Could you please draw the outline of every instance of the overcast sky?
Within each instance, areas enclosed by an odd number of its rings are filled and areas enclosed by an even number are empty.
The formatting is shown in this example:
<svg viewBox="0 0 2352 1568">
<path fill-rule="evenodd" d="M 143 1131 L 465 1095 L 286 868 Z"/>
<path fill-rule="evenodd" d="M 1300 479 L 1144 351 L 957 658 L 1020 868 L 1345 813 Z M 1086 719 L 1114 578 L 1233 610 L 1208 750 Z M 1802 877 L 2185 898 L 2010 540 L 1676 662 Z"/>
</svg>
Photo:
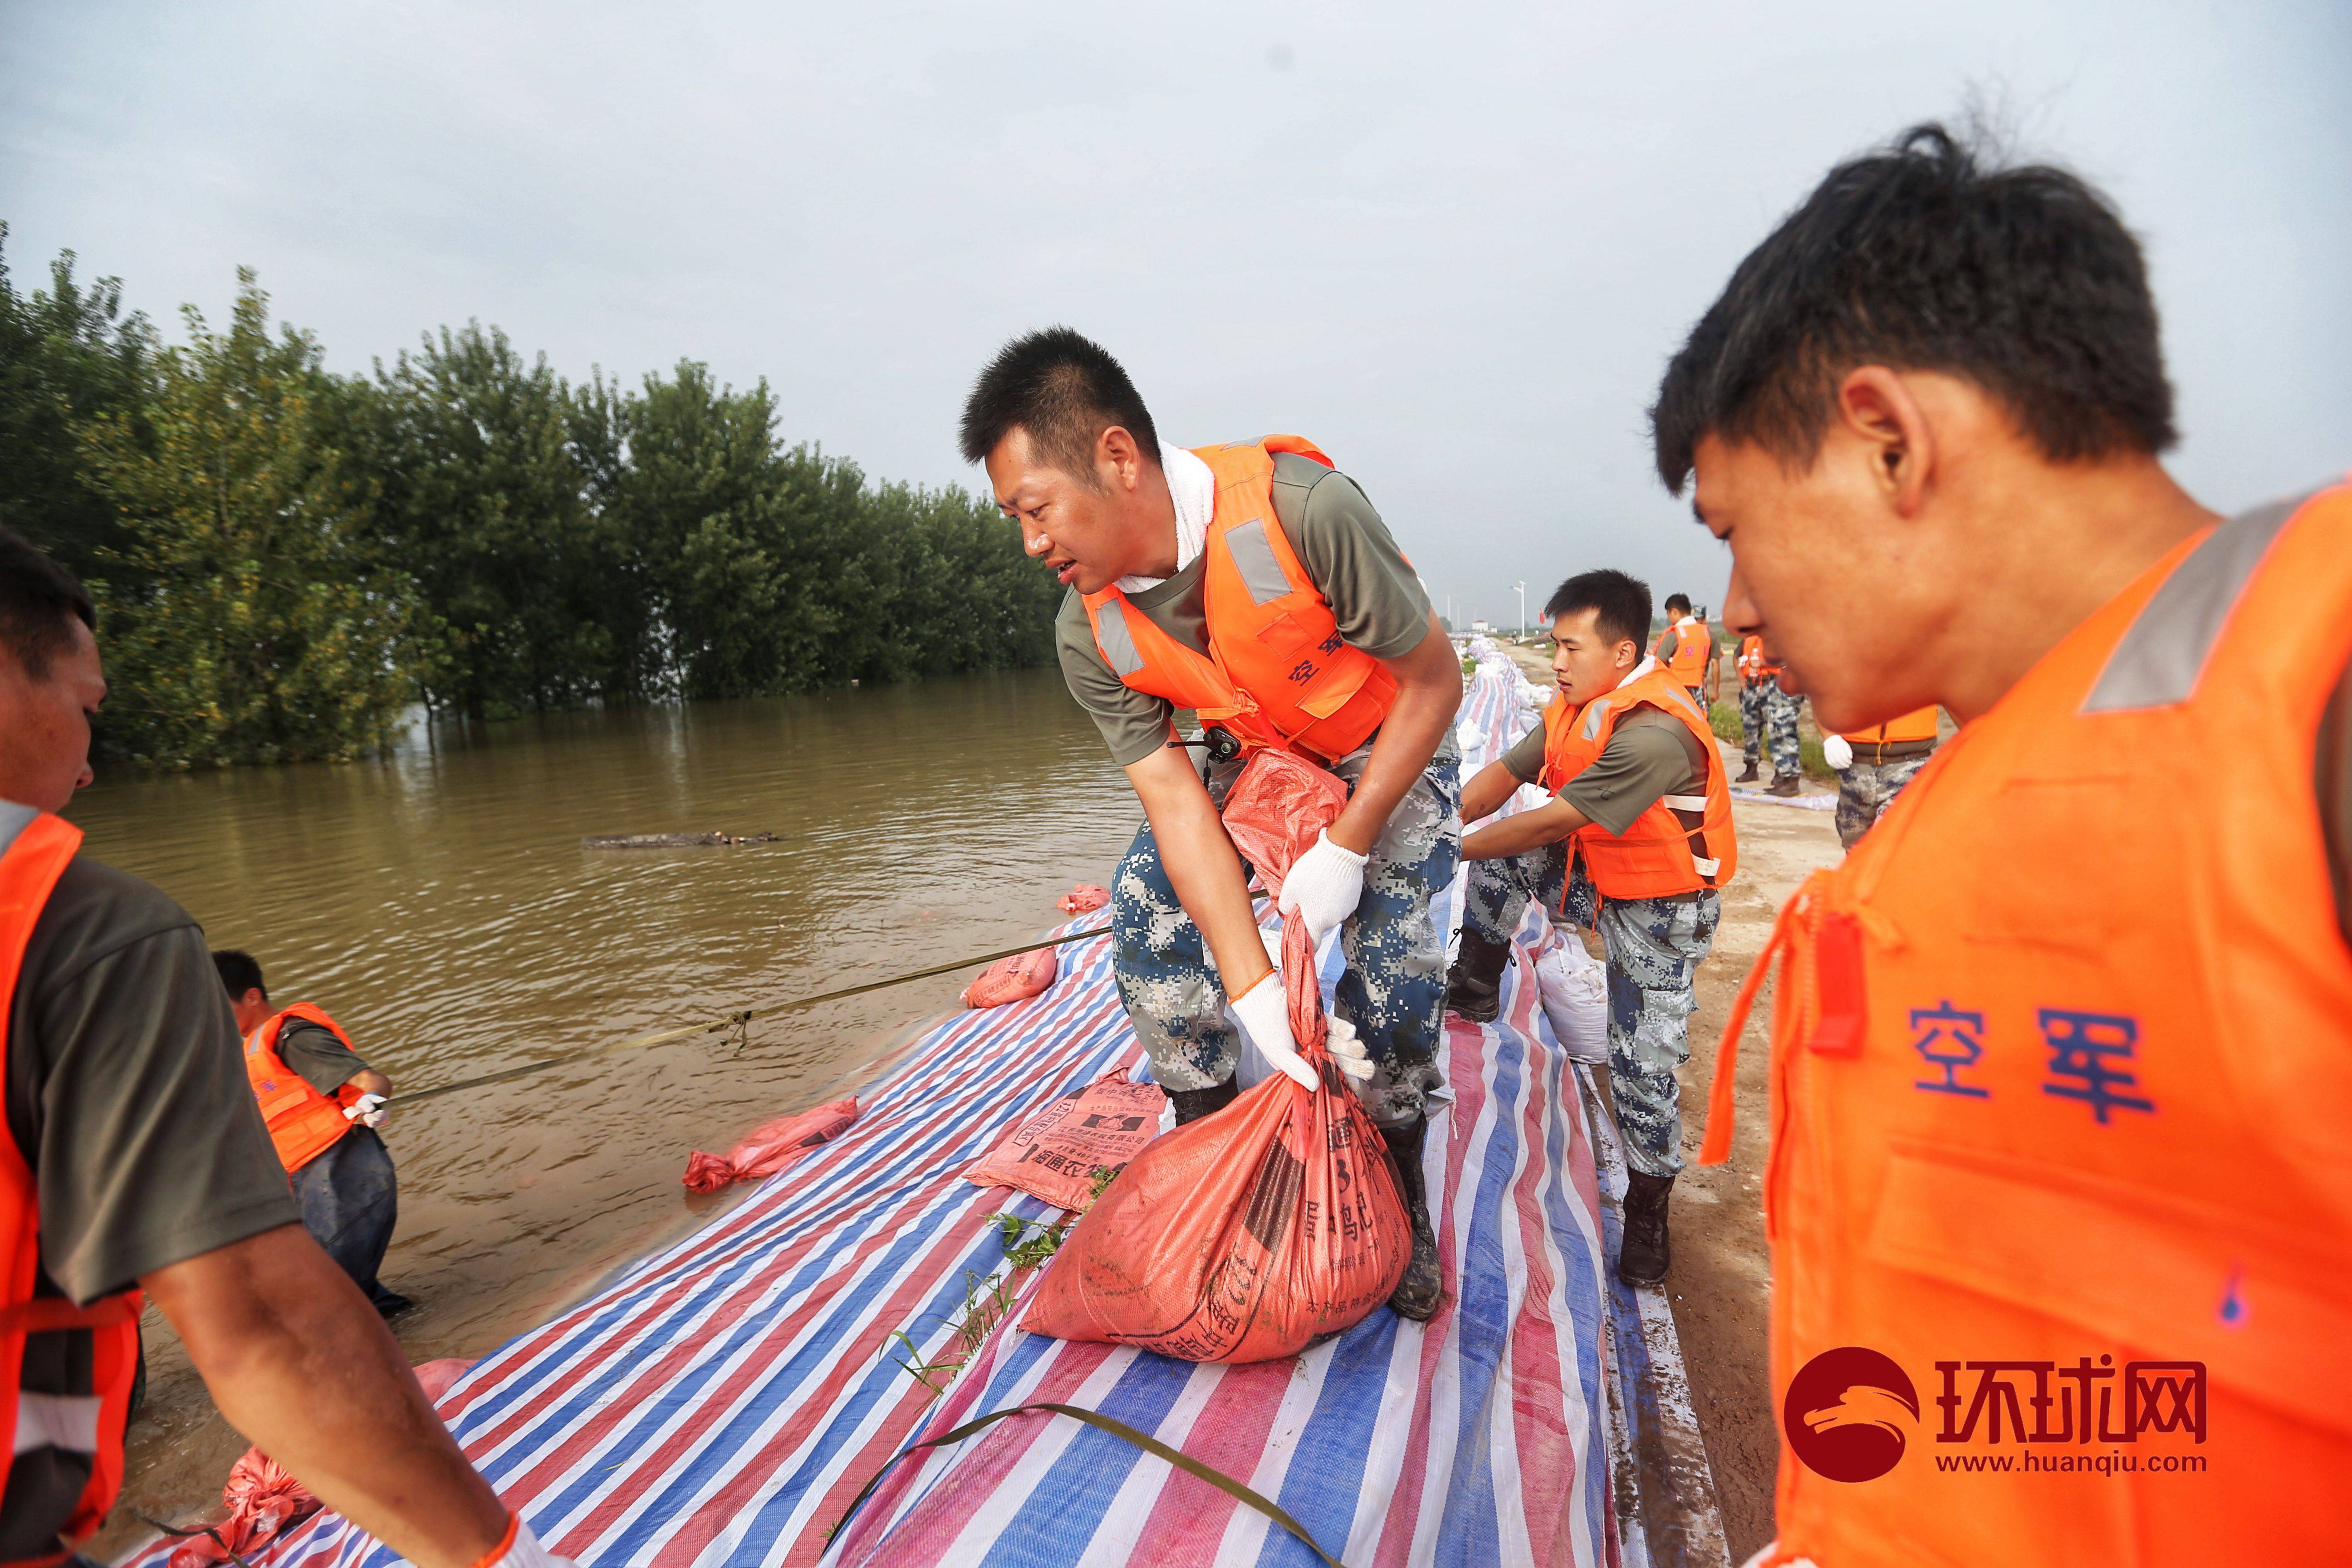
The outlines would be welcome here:
<svg viewBox="0 0 2352 1568">
<path fill-rule="evenodd" d="M 281 318 L 318 332 L 335 368 L 357 372 L 441 323 L 493 323 L 574 378 L 599 365 L 629 379 L 691 356 L 736 384 L 769 379 L 789 438 L 814 440 L 889 479 L 972 483 L 952 448 L 958 404 L 977 365 L 1011 333 L 1064 321 L 1122 357 L 1167 437 L 1194 445 L 1285 429 L 1311 435 L 1364 485 L 1442 600 L 1505 620 L 1570 571 L 1614 563 L 1718 602 L 1727 560 L 1651 475 L 1643 417 L 1664 360 L 1736 263 L 1832 163 L 1916 121 L 1990 104 L 2021 151 L 2066 162 L 2106 188 L 2149 247 L 2185 432 L 2177 471 L 2210 505 L 2235 509 L 2352 465 L 2352 4 L 2053 5 L 2047 0 L 1753 5 L 154 5 L 0 3 L 0 215 L 20 288 L 67 247 L 173 331 L 183 300 L 223 321 L 239 264 L 256 268 Z"/>
</svg>

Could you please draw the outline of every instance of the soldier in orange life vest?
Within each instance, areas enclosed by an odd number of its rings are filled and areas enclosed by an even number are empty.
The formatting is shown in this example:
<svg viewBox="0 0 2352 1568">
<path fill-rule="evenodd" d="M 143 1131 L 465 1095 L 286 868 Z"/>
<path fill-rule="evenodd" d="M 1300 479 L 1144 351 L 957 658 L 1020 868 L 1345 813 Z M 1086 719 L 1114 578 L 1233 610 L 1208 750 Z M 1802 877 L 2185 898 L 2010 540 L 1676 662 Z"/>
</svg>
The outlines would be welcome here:
<svg viewBox="0 0 2352 1568">
<path fill-rule="evenodd" d="M 1390 1304 L 1402 1316 L 1425 1320 L 1441 1299 L 1441 1267 L 1423 1189 L 1425 1095 L 1436 1087 L 1444 956 L 1431 905 L 1452 883 L 1460 836 L 1454 720 L 1461 700 L 1459 664 L 1414 574 L 1367 500 L 1311 441 L 1278 436 L 1189 450 L 1162 443 L 1129 378 L 1108 353 L 1072 331 L 1055 329 L 1015 339 L 982 374 L 966 405 L 961 448 L 985 468 L 999 506 L 1020 524 L 1025 547 L 1068 588 L 1055 631 L 1064 676 L 1134 786 L 1148 819 L 1111 882 L 1115 967 L 1125 1006 L 1180 1122 L 1216 1112 L 1238 1094 L 1239 1027 L 1267 1063 L 1313 1090 L 1318 1079 L 1290 1037 L 1283 986 L 1259 934 L 1243 866 L 1217 807 L 1250 752 L 1279 747 L 1328 769 L 1349 787 L 1342 814 L 1282 881 L 1279 908 L 1318 939 L 1338 928 L 1347 965 L 1335 996 L 1333 1053 L 1395 1152 L 1415 1231 L 1412 1261 Z M 1172 725 L 1179 710 L 1193 710 L 1212 741 L 1205 776 Z"/>
<path fill-rule="evenodd" d="M 245 1039 L 245 1068 L 281 1163 L 289 1173 L 306 1228 L 387 1319 L 414 1303 L 383 1287 L 376 1276 L 397 1222 L 397 1183 L 393 1162 L 378 1132 L 392 1083 L 356 1055 L 347 1033 L 320 1008 L 300 1002 L 279 1010 L 269 1004 L 259 963 L 246 952 L 227 949 L 211 954 Z"/>
<path fill-rule="evenodd" d="M 1832 734 L 1824 739 L 1824 756 L 1840 779 L 1835 822 L 1843 846 L 1849 850 L 1880 818 L 1906 785 L 1924 768 L 1937 748 L 1940 710 L 1930 706 L 1850 734 Z"/>
<path fill-rule="evenodd" d="M 1610 993 L 1611 1086 L 1630 1172 L 1618 1273 L 1630 1283 L 1656 1283 L 1670 1268 L 1668 1211 L 1672 1184 L 1682 1165 L 1677 1069 L 1686 1061 L 1696 971 L 1708 952 L 1720 913 L 1717 889 L 1729 881 L 1738 859 L 1727 774 L 1707 719 L 1674 674 L 1640 657 L 1638 638 L 1650 623 L 1650 589 L 1623 572 L 1589 571 L 1564 583 L 1547 604 L 1559 691 L 1542 723 L 1465 786 L 1461 811 L 1470 823 L 1492 816 L 1524 784 L 1538 783 L 1556 797 L 1542 806 L 1476 828 L 1462 844 L 1468 869 L 1460 949 L 1447 985 L 1449 1006 L 1475 1023 L 1495 1019 L 1511 939 L 1531 901 L 1565 909 L 1580 925 L 1591 917 L 1595 892 Z M 1572 841 L 1590 881 L 1564 890 Z"/>
<path fill-rule="evenodd" d="M 1745 767 L 1734 784 L 1758 782 L 1759 752 L 1768 751 L 1774 773 L 1768 793 L 1787 796 L 1797 795 L 1801 777 L 1800 709 L 1799 700 L 1783 690 L 1779 681 L 1780 665 L 1767 654 L 1761 637 L 1751 635 L 1741 639 L 1738 659 Z"/>
<path fill-rule="evenodd" d="M 1687 595 L 1678 593 L 1669 595 L 1664 604 L 1666 625 L 1654 644 L 1652 657 L 1705 709 L 1714 701 L 1719 681 L 1717 649 L 1704 619 L 1694 615 L 1694 607 Z"/>
<path fill-rule="evenodd" d="M 103 1522 L 123 1482 L 123 1441 L 142 1299 L 170 1321 L 224 1416 L 335 1510 L 420 1568 L 544 1568 L 554 1560 L 468 1463 L 419 1388 L 398 1342 L 305 1231 L 244 1072 L 231 1011 L 194 921 L 157 889 L 78 854 L 81 834 L 58 815 L 90 780 L 90 718 L 106 695 L 90 599 L 72 578 L 13 531 L 0 527 L 0 1044 L 5 1044 L 5 1125 L 0 1125 L 0 1419 L 14 1426 L 0 1516 L 0 1566 L 83 1563 L 74 1547 Z"/>
<path fill-rule="evenodd" d="M 1746 995 L 1774 970 L 1770 1148 L 1761 1189 L 1773 1254 L 1772 1377 L 1785 1395 L 1773 1564 L 2341 1563 L 2352 1433 L 2352 482 L 2223 518 L 2184 491 L 2158 461 L 2176 429 L 2141 250 L 2112 206 L 2076 176 L 2052 167 L 2000 168 L 1932 125 L 1840 168 L 1745 261 L 1670 364 L 1654 412 L 1659 472 L 1734 552 L 1729 623 L 1769 638 L 1828 731 L 1851 734 L 1940 703 L 1962 726 L 1839 867 L 1814 874 L 1785 908 Z M 1822 1441 L 1843 1394 L 1906 1381 L 1919 1415 Z M 1721 1046 L 1702 1161 L 1727 1157 L 1743 999 Z"/>
</svg>

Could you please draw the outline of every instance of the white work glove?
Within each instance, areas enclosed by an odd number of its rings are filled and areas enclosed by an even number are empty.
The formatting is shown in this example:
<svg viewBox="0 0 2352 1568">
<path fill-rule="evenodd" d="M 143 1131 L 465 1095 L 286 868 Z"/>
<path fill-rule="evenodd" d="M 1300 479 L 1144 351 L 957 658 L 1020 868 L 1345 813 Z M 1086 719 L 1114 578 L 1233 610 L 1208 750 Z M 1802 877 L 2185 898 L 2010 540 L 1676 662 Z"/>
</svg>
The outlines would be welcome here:
<svg viewBox="0 0 2352 1568">
<path fill-rule="evenodd" d="M 388 1117 L 388 1112 L 383 1109 L 387 1097 L 378 1093 L 369 1092 L 362 1094 L 352 1104 L 342 1110 L 347 1119 L 360 1125 L 373 1129 L 382 1127 Z"/>
<path fill-rule="evenodd" d="M 1230 1002 L 1231 1010 L 1267 1063 L 1312 1093 L 1319 1087 L 1319 1077 L 1300 1055 L 1290 1029 L 1286 994 L 1278 970 L 1265 976 L 1242 996 Z"/>
<path fill-rule="evenodd" d="M 1823 739 L 1823 752 L 1825 760 L 1832 770 L 1843 773 L 1853 764 L 1853 754 L 1851 743 L 1843 735 L 1832 734 Z"/>
<path fill-rule="evenodd" d="M 577 1568 L 572 1561 L 551 1553 L 540 1542 L 528 1524 L 517 1516 L 515 1538 L 503 1554 L 477 1564 L 477 1568 Z"/>
<path fill-rule="evenodd" d="M 1353 914 L 1362 896 L 1368 856 L 1352 852 L 1332 842 L 1327 831 L 1318 835 L 1318 842 L 1298 858 L 1284 879 L 1277 908 L 1286 920 L 1296 914 L 1306 921 L 1310 938 L 1317 942 Z"/>
<path fill-rule="evenodd" d="M 1341 1073 L 1359 1087 L 1370 1079 L 1376 1069 L 1352 1023 L 1336 1015 L 1328 1015 L 1327 1018 L 1328 1032 L 1327 1047 Z"/>
</svg>

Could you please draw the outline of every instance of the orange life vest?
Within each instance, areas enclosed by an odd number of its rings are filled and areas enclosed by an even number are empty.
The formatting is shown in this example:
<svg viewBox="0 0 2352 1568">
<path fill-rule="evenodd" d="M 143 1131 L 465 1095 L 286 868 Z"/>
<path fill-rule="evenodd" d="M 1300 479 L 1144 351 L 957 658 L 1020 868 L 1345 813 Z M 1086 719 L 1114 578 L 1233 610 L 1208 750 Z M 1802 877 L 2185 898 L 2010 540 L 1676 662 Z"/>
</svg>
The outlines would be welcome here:
<svg viewBox="0 0 2352 1568">
<path fill-rule="evenodd" d="M 2352 1449 L 2352 958 L 2340 933 L 2314 783 L 2314 734 L 2352 648 L 2352 486 L 2243 515 L 2177 548 L 2058 644 L 1991 710 L 1948 743 L 1840 867 L 1816 873 L 1790 901 L 1736 1005 L 1718 1053 L 1703 1163 L 1728 1152 L 1738 1028 L 1776 953 L 1786 953 L 1772 1024 L 1772 1142 L 1762 1197 L 1775 1254 L 1771 1341 L 1776 1388 L 1827 1349 L 1858 1345 L 1885 1353 L 1918 1384 L 1920 1419 L 1891 1471 L 1864 1482 L 1824 1480 L 1783 1439 L 1778 1486 L 1779 1562 L 2197 1564 L 2341 1560 Z M 1983 1390 L 2003 1363 L 2014 1394 L 2009 1439 L 1994 1443 L 2003 1395 Z M 2018 1441 L 2020 1422 L 2044 1435 L 2075 1415 L 2074 1441 Z M 2137 1464 L 2100 1474 L 2083 1461 L 2101 1455 Z"/>
<path fill-rule="evenodd" d="M 0 1258 L 5 1258 L 5 1299 L 0 1299 L 0 1421 L 8 1425 L 12 1458 L 35 1457 L 48 1447 L 89 1457 L 91 1473 L 77 1499 L 59 1505 L 59 1517 L 10 1524 L 48 1527 L 66 1541 L 79 1541 L 99 1529 L 119 1492 L 123 1474 L 123 1433 L 138 1359 L 137 1321 L 142 1297 L 134 1290 L 78 1309 L 60 1297 L 35 1295 L 39 1268 L 38 1203 L 34 1175 L 5 1121 L 0 1116 Z M 0 856 L 0 1072 L 12 1030 L 9 1017 L 26 950 L 39 914 L 79 845 L 81 832 L 53 815 L 44 814 L 26 825 Z M 22 1390 L 22 1370 L 27 1334 L 77 1329 L 90 1331 L 90 1395 L 37 1394 Z M 63 1563 L 72 1552 L 61 1543 L 58 1550 L 17 1560 L 7 1568 Z"/>
<path fill-rule="evenodd" d="M 1871 745 L 1874 746 L 1936 740 L 1938 733 L 1940 709 L 1934 704 L 1860 731 L 1844 732 L 1844 738 L 1856 746 Z"/>
<path fill-rule="evenodd" d="M 1675 641 L 1667 658 L 1660 661 L 1684 688 L 1696 688 L 1703 682 L 1708 655 L 1714 646 L 1711 633 L 1703 625 L 1695 621 L 1687 625 L 1678 623 L 1668 630 Z"/>
<path fill-rule="evenodd" d="M 245 1045 L 245 1067 L 281 1163 L 289 1173 L 299 1170 L 332 1146 L 356 1125 L 342 1113 L 362 1093 L 347 1083 L 331 1098 L 323 1096 L 280 1058 L 275 1045 L 287 1022 L 299 1018 L 328 1029 L 348 1048 L 353 1048 L 349 1037 L 323 1010 L 304 1002 L 285 1007 L 256 1027 Z"/>
<path fill-rule="evenodd" d="M 1303 437 L 1279 436 L 1195 450 L 1215 475 L 1216 495 L 1204 548 L 1203 606 L 1210 650 L 1205 657 L 1175 639 L 1130 605 L 1115 584 L 1084 598 L 1098 649 L 1124 684 L 1197 712 L 1202 723 L 1224 726 L 1246 747 L 1283 747 L 1325 762 L 1341 759 L 1365 743 L 1384 720 L 1397 690 L 1396 680 L 1376 658 L 1344 642 L 1332 610 L 1302 567 L 1276 514 L 1272 490 L 1275 454 L 1292 452 L 1330 468 L 1329 458 Z"/>
<path fill-rule="evenodd" d="M 1699 738 L 1707 763 L 1705 795 L 1666 795 L 1645 810 L 1621 836 L 1610 835 L 1593 823 L 1575 835 L 1594 888 L 1604 897 L 1621 900 L 1679 895 L 1720 887 L 1729 882 L 1737 868 L 1737 844 L 1731 816 L 1727 778 L 1712 731 L 1683 688 L 1669 671 L 1654 669 L 1588 703 L 1573 707 L 1558 695 L 1547 711 L 1543 788 L 1555 792 L 1598 760 L 1622 719 L 1639 706 L 1653 706 L 1676 719 Z"/>
<path fill-rule="evenodd" d="M 1738 668 L 1744 683 L 1758 684 L 1779 674 L 1780 667 L 1777 662 L 1768 660 L 1761 636 L 1750 634 L 1742 639 L 1738 658 Z"/>
</svg>

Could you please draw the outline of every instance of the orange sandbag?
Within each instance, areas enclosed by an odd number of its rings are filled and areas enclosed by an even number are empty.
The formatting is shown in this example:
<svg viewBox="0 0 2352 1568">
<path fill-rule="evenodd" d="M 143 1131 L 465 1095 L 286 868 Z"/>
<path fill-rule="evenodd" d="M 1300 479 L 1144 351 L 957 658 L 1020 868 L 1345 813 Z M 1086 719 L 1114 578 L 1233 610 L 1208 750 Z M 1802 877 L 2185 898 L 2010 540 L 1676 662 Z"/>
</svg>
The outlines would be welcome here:
<svg viewBox="0 0 2352 1568">
<path fill-rule="evenodd" d="M 716 1192 L 738 1180 L 772 1175 L 788 1167 L 808 1151 L 834 1138 L 856 1120 L 857 1105 L 853 1097 L 766 1122 L 743 1138 L 724 1158 L 698 1151 L 692 1152 L 682 1181 L 689 1189 L 701 1193 Z"/>
<path fill-rule="evenodd" d="M 1079 884 L 1058 900 L 1058 907 L 1066 912 L 1074 914 L 1088 912 L 1103 908 L 1108 903 L 1110 895 L 1107 889 L 1097 885 Z"/>
<path fill-rule="evenodd" d="M 987 966 L 968 986 L 960 998 L 967 1007 L 975 1009 L 993 1007 L 1035 996 L 1050 987 L 1058 973 L 1055 950 L 1046 947 L 1017 954 Z"/>
<path fill-rule="evenodd" d="M 1026 1119 L 991 1152 L 964 1173 L 976 1186 L 1011 1186 L 1066 1210 L 1083 1211 L 1092 1203 L 1097 1171 L 1120 1172 L 1157 1134 L 1167 1097 L 1157 1086 L 1113 1074 L 1054 1100 Z"/>
<path fill-rule="evenodd" d="M 1250 1363 L 1291 1355 L 1358 1322 L 1391 1296 L 1409 1263 L 1412 1238 L 1398 1176 L 1377 1130 L 1329 1058 L 1313 951 L 1302 921 L 1286 921 L 1282 963 L 1294 1038 L 1324 1086 L 1312 1095 L 1282 1073 L 1269 1076 L 1226 1109 L 1152 1141 L 1069 1232 L 1022 1323 L 1026 1330 L 1056 1338 L 1132 1344 L 1192 1362 Z M 1282 877 L 1345 804 L 1345 787 L 1332 775 L 1285 752 L 1256 752 L 1229 796 L 1223 816 L 1233 840 L 1277 898 Z"/>
</svg>

